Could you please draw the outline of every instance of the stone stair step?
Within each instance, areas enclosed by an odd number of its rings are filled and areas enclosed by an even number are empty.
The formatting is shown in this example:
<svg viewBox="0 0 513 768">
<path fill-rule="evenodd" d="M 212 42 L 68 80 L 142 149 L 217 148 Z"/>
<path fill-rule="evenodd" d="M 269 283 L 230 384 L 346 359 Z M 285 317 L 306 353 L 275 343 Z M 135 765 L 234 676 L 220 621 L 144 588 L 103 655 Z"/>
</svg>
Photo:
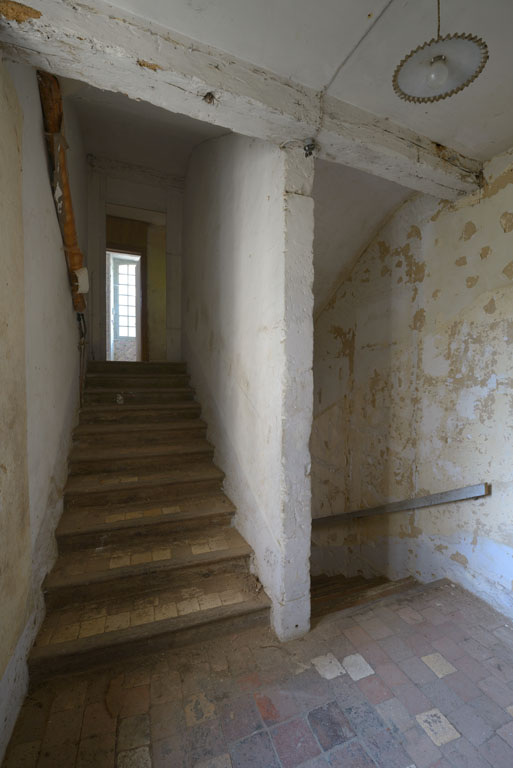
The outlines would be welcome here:
<svg viewBox="0 0 513 768">
<path fill-rule="evenodd" d="M 94 387 L 86 387 L 83 396 L 84 406 L 95 405 L 136 405 L 143 404 L 144 406 L 171 404 L 175 402 L 194 401 L 194 390 L 188 387 L 174 388 L 137 388 L 119 387 L 115 389 Z"/>
<path fill-rule="evenodd" d="M 201 409 L 198 402 L 192 401 L 177 401 L 166 404 L 153 404 L 146 406 L 139 404 L 132 405 L 128 404 L 116 405 L 109 404 L 103 405 L 85 405 L 80 411 L 80 424 L 97 423 L 127 423 L 131 424 L 135 423 L 170 422 L 175 419 L 194 418 L 200 417 Z"/>
<path fill-rule="evenodd" d="M 179 504 L 157 507 L 146 504 L 83 508 L 65 510 L 58 525 L 56 536 L 60 552 L 72 549 L 100 547 L 105 545 L 133 543 L 134 539 L 140 541 L 147 537 L 168 536 L 179 531 L 203 531 L 208 527 L 229 525 L 235 512 L 235 508 L 231 501 L 221 492 L 184 500 Z"/>
<path fill-rule="evenodd" d="M 188 585 L 191 579 L 218 573 L 243 573 L 247 571 L 251 548 L 233 527 L 206 527 L 202 532 L 176 533 L 164 539 L 159 537 L 124 546 L 119 544 L 81 550 L 79 558 L 74 550 L 60 553 L 53 570 L 46 578 L 43 585 L 47 606 L 51 608 L 68 606 L 82 602 L 122 595 L 126 597 L 165 587 Z"/>
<path fill-rule="evenodd" d="M 65 491 L 65 495 L 85 494 L 92 492 L 115 490 L 122 488 L 128 488 L 151 487 L 184 482 L 199 479 L 214 479 L 222 481 L 225 474 L 211 462 L 207 461 L 193 466 L 187 464 L 175 466 L 171 471 L 157 471 L 145 469 L 136 473 L 123 471 L 106 473 L 99 473 L 75 475 L 69 476 Z"/>
<path fill-rule="evenodd" d="M 127 445 L 126 441 L 117 445 L 109 444 L 95 447 L 74 444 L 69 462 L 70 474 L 86 474 L 112 472 L 149 468 L 158 469 L 165 469 L 173 467 L 179 464 L 201 462 L 213 459 L 213 446 L 207 441 L 203 439 L 178 442 L 169 444 L 161 443 L 152 443 L 145 445 Z"/>
<path fill-rule="evenodd" d="M 78 444 L 101 445 L 120 443 L 124 445 L 130 442 L 134 444 L 141 443 L 141 444 L 157 442 L 175 442 L 184 439 L 188 440 L 206 434 L 206 423 L 198 418 L 188 418 L 182 420 L 178 419 L 164 422 L 114 424 L 106 423 L 95 423 L 81 424 L 75 428 L 73 434 L 74 442 Z"/>
<path fill-rule="evenodd" d="M 182 362 L 135 362 L 113 361 L 89 361 L 87 369 L 88 374 L 95 374 L 97 373 L 119 375 L 147 375 L 164 374 L 170 375 L 181 374 L 186 374 L 186 364 Z"/>
<path fill-rule="evenodd" d="M 133 387 L 139 389 L 187 387 L 190 381 L 188 374 L 146 374 L 142 373 L 134 376 L 125 374 L 118 375 L 110 373 L 91 373 L 87 372 L 85 379 L 85 385 L 86 389 L 98 387 L 104 389 L 116 389 L 121 386 L 129 389 Z"/>
<path fill-rule="evenodd" d="M 32 681 L 51 675 L 80 670 L 145 652 L 153 652 L 213 638 L 228 632 L 239 631 L 269 621 L 269 600 L 254 579 L 243 574 L 212 575 L 208 580 L 191 579 L 186 587 L 165 589 L 130 600 L 112 599 L 62 611 L 52 610 L 46 618 L 29 658 L 29 668 Z"/>
<path fill-rule="evenodd" d="M 137 473 L 124 471 L 107 473 L 76 475 L 69 476 L 64 496 L 65 504 L 71 506 L 92 506 L 112 504 L 126 504 L 131 502 L 146 501 L 150 502 L 167 501 L 220 489 L 224 478 L 224 473 L 211 462 L 180 465 L 164 471 L 137 470 Z"/>
<path fill-rule="evenodd" d="M 372 579 L 347 579 L 342 576 L 328 577 L 313 577 L 311 589 L 311 612 L 314 619 L 326 614 L 369 603 L 389 595 L 404 591 L 417 585 L 416 580 L 410 577 L 390 582 L 386 577 L 376 577 Z"/>
</svg>

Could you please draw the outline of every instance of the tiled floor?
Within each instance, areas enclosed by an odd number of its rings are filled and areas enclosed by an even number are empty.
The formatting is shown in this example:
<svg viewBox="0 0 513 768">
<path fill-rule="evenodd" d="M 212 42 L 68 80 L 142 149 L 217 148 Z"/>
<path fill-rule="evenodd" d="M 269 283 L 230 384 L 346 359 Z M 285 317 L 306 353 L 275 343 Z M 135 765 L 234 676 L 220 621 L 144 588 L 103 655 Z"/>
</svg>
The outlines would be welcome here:
<svg viewBox="0 0 513 768">
<path fill-rule="evenodd" d="M 184 649 L 111 666 L 107 671 L 55 680 L 34 690 L 28 698 L 14 732 L 4 768 L 214 768 L 411 768 L 513 768 L 513 627 L 503 617 L 458 588 L 444 583 L 388 598 L 379 603 L 323 618 L 306 638 L 282 645 L 266 630 L 253 630 Z"/>
</svg>

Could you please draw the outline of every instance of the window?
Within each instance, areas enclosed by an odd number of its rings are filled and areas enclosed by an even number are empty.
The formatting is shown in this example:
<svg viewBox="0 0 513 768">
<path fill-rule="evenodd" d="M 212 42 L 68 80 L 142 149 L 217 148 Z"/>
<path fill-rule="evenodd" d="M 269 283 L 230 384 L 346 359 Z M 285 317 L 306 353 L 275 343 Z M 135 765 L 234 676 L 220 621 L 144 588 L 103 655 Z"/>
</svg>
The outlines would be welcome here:
<svg viewBox="0 0 513 768">
<path fill-rule="evenodd" d="M 106 252 L 106 275 L 107 283 L 106 288 L 107 316 L 108 320 L 106 329 L 107 359 L 133 361 L 140 359 L 141 335 L 140 325 L 141 321 L 141 289 L 140 278 L 141 256 L 133 253 L 110 251 Z"/>
<path fill-rule="evenodd" d="M 114 295 L 115 339 L 128 338 L 135 338 L 137 334 L 137 312 L 136 301 L 137 297 L 136 264 L 115 259 L 114 262 Z"/>
</svg>

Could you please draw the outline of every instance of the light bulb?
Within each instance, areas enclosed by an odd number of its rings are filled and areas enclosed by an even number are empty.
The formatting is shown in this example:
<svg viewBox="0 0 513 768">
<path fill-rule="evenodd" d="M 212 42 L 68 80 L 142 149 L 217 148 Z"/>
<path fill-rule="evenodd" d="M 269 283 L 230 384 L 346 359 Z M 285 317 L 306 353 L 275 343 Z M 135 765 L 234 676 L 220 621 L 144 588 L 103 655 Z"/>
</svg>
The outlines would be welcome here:
<svg viewBox="0 0 513 768">
<path fill-rule="evenodd" d="M 444 85 L 449 75 L 449 70 L 446 64 L 446 56 L 436 56 L 431 60 L 428 75 L 428 83 L 431 88 L 439 90 Z"/>
</svg>

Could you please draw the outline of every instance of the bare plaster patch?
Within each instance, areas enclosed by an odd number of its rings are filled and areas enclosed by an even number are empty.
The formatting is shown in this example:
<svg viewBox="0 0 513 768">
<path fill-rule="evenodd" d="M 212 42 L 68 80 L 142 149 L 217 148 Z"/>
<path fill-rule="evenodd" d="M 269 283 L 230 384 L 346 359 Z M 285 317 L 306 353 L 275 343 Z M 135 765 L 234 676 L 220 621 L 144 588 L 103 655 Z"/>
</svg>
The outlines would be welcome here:
<svg viewBox="0 0 513 768">
<path fill-rule="evenodd" d="M 483 199 L 491 197 L 495 195 L 500 191 L 513 182 L 513 167 L 512 167 L 499 176 L 490 184 L 485 184 L 485 186 L 482 195 Z"/>
<path fill-rule="evenodd" d="M 419 283 L 424 281 L 426 269 L 426 264 L 415 259 L 413 255 L 409 253 L 409 247 L 408 250 L 404 255 L 406 262 L 406 273 L 409 283 Z"/>
<path fill-rule="evenodd" d="M 353 375 L 354 362 L 355 340 L 355 332 L 353 328 L 346 331 L 342 328 L 340 326 L 332 325 L 330 331 L 333 337 L 339 341 L 341 345 L 338 357 L 347 357 L 349 362 L 350 375 Z"/>
<path fill-rule="evenodd" d="M 481 260 L 485 260 L 490 254 L 492 249 L 488 246 L 486 246 L 482 248 L 480 252 L 480 256 Z"/>
<path fill-rule="evenodd" d="M 513 213 L 509 212 L 504 212 L 500 218 L 500 222 L 503 229 L 505 233 L 509 233 L 513 231 Z"/>
<path fill-rule="evenodd" d="M 377 246 L 378 244 L 379 254 L 379 259 L 383 262 L 389 254 L 390 252 L 390 248 L 388 244 L 386 242 L 382 241 L 378 241 Z"/>
<path fill-rule="evenodd" d="M 409 528 L 406 530 L 404 525 L 401 525 L 399 534 L 399 538 L 403 539 L 406 538 L 418 538 L 423 533 L 422 528 L 418 527 L 415 523 L 415 514 L 413 511 L 409 516 L 408 522 Z"/>
<path fill-rule="evenodd" d="M 162 70 L 163 68 L 159 65 L 155 63 L 147 61 L 142 59 L 138 59 L 137 62 L 138 66 L 154 71 Z"/>
<path fill-rule="evenodd" d="M 418 238 L 416 239 L 421 240 L 422 240 L 422 234 L 420 228 L 416 225 L 412 225 L 408 234 L 408 239 Z"/>
<path fill-rule="evenodd" d="M 450 559 L 454 561 L 459 563 L 465 567 L 469 566 L 468 565 L 468 559 L 466 556 L 459 552 L 454 552 L 450 557 Z"/>
<path fill-rule="evenodd" d="M 432 294 L 432 298 L 436 300 L 440 295 L 441 291 L 440 289 L 436 289 Z"/>
<path fill-rule="evenodd" d="M 508 279 L 513 279 L 513 261 L 510 261 L 507 266 L 503 269 L 503 274 L 505 274 Z"/>
<path fill-rule="evenodd" d="M 431 221 L 436 222 L 440 216 L 444 211 L 453 209 L 453 206 L 450 200 L 441 200 L 439 209 L 431 217 Z"/>
<path fill-rule="evenodd" d="M 467 241 L 471 239 L 477 230 L 476 226 L 473 221 L 468 221 L 465 225 L 463 229 L 462 233 L 459 240 Z"/>
<path fill-rule="evenodd" d="M 494 298 L 492 297 L 489 302 L 485 305 L 484 304 L 484 309 L 486 313 L 491 314 L 495 313 L 496 309 L 496 306 Z"/>
<path fill-rule="evenodd" d="M 462 255 L 462 256 L 455 260 L 455 265 L 459 267 L 467 265 L 467 259 L 465 255 Z"/>
<path fill-rule="evenodd" d="M 479 280 L 479 276 L 470 276 L 466 278 L 466 284 L 468 288 L 471 288 L 475 286 Z"/>
<path fill-rule="evenodd" d="M 414 330 L 418 331 L 422 330 L 425 324 L 426 318 L 426 314 L 424 309 L 418 309 L 414 316 L 413 321 L 410 327 Z"/>
<path fill-rule="evenodd" d="M 0 0 L 0 16 L 3 16 L 6 20 L 18 23 L 24 23 L 31 19 L 37 19 L 41 17 L 41 12 L 28 6 L 22 4 L 11 0 Z"/>
</svg>

